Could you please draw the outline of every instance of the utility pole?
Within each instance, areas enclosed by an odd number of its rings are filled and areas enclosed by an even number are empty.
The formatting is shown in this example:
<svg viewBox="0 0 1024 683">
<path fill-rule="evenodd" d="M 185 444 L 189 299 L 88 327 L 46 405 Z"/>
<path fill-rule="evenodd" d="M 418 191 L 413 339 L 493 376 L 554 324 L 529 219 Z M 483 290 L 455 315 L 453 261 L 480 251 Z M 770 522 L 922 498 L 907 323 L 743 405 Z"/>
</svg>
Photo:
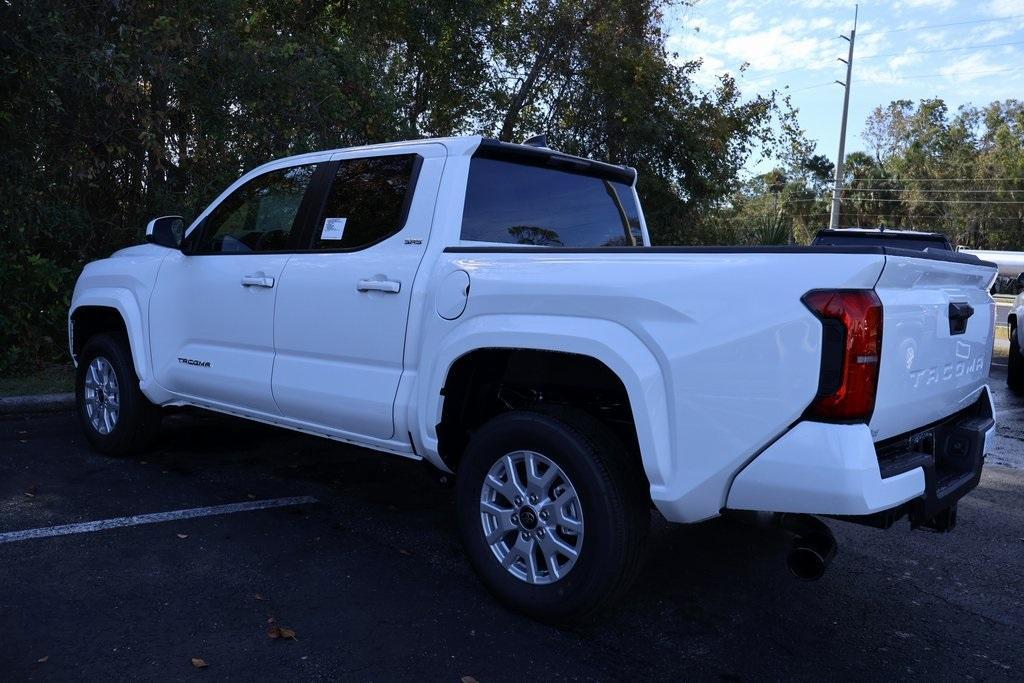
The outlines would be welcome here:
<svg viewBox="0 0 1024 683">
<path fill-rule="evenodd" d="M 855 5 L 855 15 L 854 26 L 849 36 L 841 35 L 839 37 L 849 42 L 848 58 L 844 61 L 841 57 L 837 59 L 846 64 L 846 82 L 835 81 L 844 87 L 844 96 L 838 153 L 835 171 L 835 175 L 830 222 L 830 228 L 837 228 L 839 224 L 842 186 L 844 175 L 845 145 L 853 61 L 855 36 L 859 6 Z"/>
</svg>

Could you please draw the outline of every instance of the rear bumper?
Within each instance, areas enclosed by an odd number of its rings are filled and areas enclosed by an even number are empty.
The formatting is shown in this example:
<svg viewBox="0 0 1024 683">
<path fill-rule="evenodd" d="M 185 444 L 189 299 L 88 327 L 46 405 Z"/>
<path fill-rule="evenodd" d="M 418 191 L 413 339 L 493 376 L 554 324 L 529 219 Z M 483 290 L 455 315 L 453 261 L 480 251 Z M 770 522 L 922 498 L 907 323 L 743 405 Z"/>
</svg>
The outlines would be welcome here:
<svg viewBox="0 0 1024 683">
<path fill-rule="evenodd" d="M 981 474 L 986 446 L 994 431 L 994 410 L 987 387 L 982 387 L 975 402 L 966 409 L 935 423 L 876 444 L 872 440 L 869 426 L 800 422 L 752 461 L 736 476 L 726 501 L 729 509 L 817 514 L 835 516 L 884 527 L 907 513 L 913 524 L 941 528 L 951 527 L 957 501 L 976 486 Z"/>
</svg>

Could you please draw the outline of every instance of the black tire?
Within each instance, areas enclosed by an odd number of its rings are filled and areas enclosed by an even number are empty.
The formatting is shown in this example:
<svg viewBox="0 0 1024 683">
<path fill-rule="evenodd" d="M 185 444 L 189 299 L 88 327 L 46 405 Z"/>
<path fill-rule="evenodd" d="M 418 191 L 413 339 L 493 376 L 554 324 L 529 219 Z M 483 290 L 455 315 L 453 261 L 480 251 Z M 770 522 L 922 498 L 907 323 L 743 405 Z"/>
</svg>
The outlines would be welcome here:
<svg viewBox="0 0 1024 683">
<path fill-rule="evenodd" d="M 1011 326 L 1009 332 L 1009 349 L 1007 365 L 1007 385 L 1009 389 L 1016 391 L 1024 390 L 1024 358 L 1022 358 L 1017 335 L 1017 331 L 1015 326 Z"/>
<path fill-rule="evenodd" d="M 593 417 L 573 410 L 522 410 L 501 414 L 482 426 L 472 438 L 459 465 L 456 483 L 459 527 L 463 543 L 471 563 L 483 583 L 505 605 L 541 621 L 566 625 L 586 620 L 621 599 L 639 573 L 650 522 L 650 511 L 646 480 L 613 433 Z M 501 565 L 485 538 L 481 515 L 481 495 L 485 477 L 498 460 L 515 451 L 535 451 L 555 463 L 570 479 L 578 495 L 584 526 L 578 558 L 565 575 L 550 583 L 538 585 L 517 577 Z"/>
<path fill-rule="evenodd" d="M 150 446 L 159 432 L 161 413 L 158 407 L 151 403 L 139 389 L 139 381 L 135 371 L 128 342 L 122 335 L 98 334 L 88 339 L 79 356 L 76 377 L 76 399 L 78 415 L 87 439 L 94 449 L 105 454 L 119 456 L 143 451 Z M 86 400 L 86 378 L 92 363 L 97 359 L 103 359 L 108 363 L 115 377 L 118 391 L 118 416 L 107 434 L 94 426 Z"/>
</svg>

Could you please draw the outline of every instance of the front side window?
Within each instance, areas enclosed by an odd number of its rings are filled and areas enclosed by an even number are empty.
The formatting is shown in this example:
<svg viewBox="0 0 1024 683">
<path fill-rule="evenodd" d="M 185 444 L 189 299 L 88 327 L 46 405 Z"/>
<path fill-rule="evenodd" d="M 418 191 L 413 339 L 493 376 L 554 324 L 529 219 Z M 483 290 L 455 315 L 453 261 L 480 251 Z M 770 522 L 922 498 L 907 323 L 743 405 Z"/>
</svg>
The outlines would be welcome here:
<svg viewBox="0 0 1024 683">
<path fill-rule="evenodd" d="M 471 162 L 461 232 L 462 240 L 539 246 L 592 247 L 634 246 L 643 244 L 638 208 L 632 188 L 625 183 L 596 176 L 485 157 L 474 157 Z"/>
<path fill-rule="evenodd" d="M 200 228 L 199 242 L 193 252 L 197 254 L 244 253 L 255 253 L 271 251 L 282 251 L 294 248 L 296 233 L 299 229 L 295 219 L 316 167 L 315 163 L 271 171 L 254 178 L 235 190 L 226 198 L 204 219 Z"/>
<path fill-rule="evenodd" d="M 341 161 L 327 198 L 320 223 L 314 230 L 313 249 L 359 249 L 376 243 L 402 230 L 412 191 L 413 174 L 418 155 L 408 154 L 350 159 Z"/>
</svg>

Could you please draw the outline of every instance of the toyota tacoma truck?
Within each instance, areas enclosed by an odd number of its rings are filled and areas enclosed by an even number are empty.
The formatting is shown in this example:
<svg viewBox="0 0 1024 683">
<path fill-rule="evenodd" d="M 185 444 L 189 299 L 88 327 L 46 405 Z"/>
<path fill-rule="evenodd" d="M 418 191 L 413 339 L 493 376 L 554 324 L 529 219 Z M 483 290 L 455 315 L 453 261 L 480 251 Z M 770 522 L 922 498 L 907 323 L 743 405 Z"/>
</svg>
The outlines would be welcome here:
<svg viewBox="0 0 1024 683">
<path fill-rule="evenodd" d="M 977 485 L 995 417 L 987 382 L 993 338 L 992 264 L 964 254 L 864 245 L 817 247 L 652 247 L 631 169 L 534 146 L 461 136 L 329 151 L 275 160 L 240 177 L 187 227 L 173 215 L 151 221 L 146 242 L 87 265 L 77 282 L 69 313 L 69 345 L 77 368 L 77 408 L 88 440 L 101 453 L 124 454 L 143 448 L 157 436 L 162 407 L 190 405 L 427 462 L 455 479 L 459 531 L 469 560 L 485 585 L 504 603 L 539 619 L 562 622 L 584 619 L 622 595 L 640 568 L 652 508 L 673 523 L 696 523 L 730 513 L 782 526 L 795 536 L 789 566 L 800 577 L 815 578 L 836 549 L 822 516 L 886 528 L 905 516 L 913 527 L 948 531 L 956 520 L 957 501 Z"/>
</svg>

